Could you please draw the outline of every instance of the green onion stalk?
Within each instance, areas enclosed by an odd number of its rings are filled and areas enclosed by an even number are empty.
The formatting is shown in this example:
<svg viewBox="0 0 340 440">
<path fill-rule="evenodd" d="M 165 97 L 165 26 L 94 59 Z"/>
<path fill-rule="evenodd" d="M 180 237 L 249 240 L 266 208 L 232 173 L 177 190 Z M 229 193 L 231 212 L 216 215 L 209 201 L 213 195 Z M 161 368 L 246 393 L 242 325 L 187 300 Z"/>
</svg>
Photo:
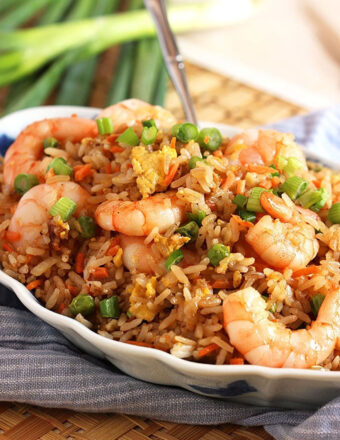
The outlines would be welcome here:
<svg viewBox="0 0 340 440">
<path fill-rule="evenodd" d="M 155 30 L 152 20 L 147 11 L 140 10 L 72 22 L 60 23 L 37 28 L 26 29 L 13 32 L 0 32 L 0 72 L 0 87 L 11 83 L 35 71 L 53 59 L 72 49 L 83 47 L 79 54 L 75 56 L 75 61 L 87 58 L 100 52 L 115 44 L 119 44 L 134 40 L 155 36 Z M 204 1 L 170 7 L 168 11 L 170 23 L 174 32 L 182 32 L 215 28 L 229 23 L 232 19 L 222 9 L 224 5 L 223 0 Z"/>
</svg>

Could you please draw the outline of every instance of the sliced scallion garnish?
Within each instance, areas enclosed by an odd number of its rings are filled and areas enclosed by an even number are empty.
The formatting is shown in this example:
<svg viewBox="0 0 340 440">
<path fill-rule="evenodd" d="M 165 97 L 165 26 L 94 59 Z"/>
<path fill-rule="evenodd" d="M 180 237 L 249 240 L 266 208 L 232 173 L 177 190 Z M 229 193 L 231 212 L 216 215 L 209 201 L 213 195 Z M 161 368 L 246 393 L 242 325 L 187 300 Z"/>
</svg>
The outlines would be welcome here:
<svg viewBox="0 0 340 440">
<path fill-rule="evenodd" d="M 316 191 L 318 191 L 321 197 L 319 201 L 312 205 L 310 208 L 312 211 L 317 212 L 324 206 L 328 199 L 329 195 L 327 191 L 323 188 L 320 188 Z"/>
<path fill-rule="evenodd" d="M 263 192 L 268 190 L 260 187 L 255 187 L 251 189 L 249 197 L 247 203 L 246 207 L 247 211 L 258 212 L 264 212 L 260 202 L 260 197 Z"/>
<path fill-rule="evenodd" d="M 81 236 L 86 239 L 93 238 L 96 234 L 97 227 L 95 222 L 93 218 L 88 216 L 83 215 L 85 216 L 81 216 L 78 218 L 78 222 L 81 228 Z"/>
<path fill-rule="evenodd" d="M 139 143 L 139 139 L 137 135 L 134 130 L 130 127 L 124 131 L 117 139 L 117 141 L 122 143 L 126 145 L 133 146 L 137 146 Z"/>
<path fill-rule="evenodd" d="M 43 148 L 44 150 L 48 148 L 58 148 L 59 144 L 59 142 L 56 138 L 52 137 L 48 137 L 43 140 Z"/>
<path fill-rule="evenodd" d="M 256 216 L 254 213 L 254 212 L 247 211 L 246 209 L 240 209 L 238 210 L 238 214 L 244 221 L 253 222 L 251 223 L 255 222 L 256 218 Z"/>
<path fill-rule="evenodd" d="M 59 215 L 63 221 L 66 221 L 70 219 L 70 218 L 74 213 L 77 207 L 77 204 L 71 199 L 67 197 L 61 197 L 52 207 L 49 211 L 50 215 L 54 217 L 55 216 Z"/>
<path fill-rule="evenodd" d="M 26 174 L 22 173 L 22 174 L 17 175 L 14 181 L 14 189 L 21 195 L 25 194 L 25 193 L 33 187 L 39 184 L 39 182 L 37 176 L 32 174 Z"/>
<path fill-rule="evenodd" d="M 283 170 L 285 174 L 285 175 L 289 177 L 294 176 L 295 172 L 303 166 L 302 162 L 298 159 L 294 157 L 290 157 L 287 159 L 287 163 L 284 167 Z"/>
<path fill-rule="evenodd" d="M 178 249 L 174 251 L 173 251 L 168 258 L 165 263 L 165 266 L 167 270 L 171 270 L 170 269 L 173 264 L 177 265 L 178 264 L 183 260 L 184 256 L 183 252 L 179 249 Z"/>
<path fill-rule="evenodd" d="M 193 221 L 197 223 L 200 227 L 202 224 L 202 222 L 206 215 L 205 211 L 200 211 L 202 210 L 191 213 L 187 213 L 188 218 Z"/>
<path fill-rule="evenodd" d="M 198 224 L 194 221 L 191 221 L 186 224 L 180 227 L 176 230 L 176 232 L 185 237 L 191 238 L 190 239 L 190 241 L 194 241 L 197 239 L 199 228 Z"/>
<path fill-rule="evenodd" d="M 233 200 L 232 203 L 236 205 L 239 208 L 245 208 L 243 207 L 247 204 L 247 200 L 248 200 L 246 196 L 239 194 L 237 194 Z"/>
<path fill-rule="evenodd" d="M 336 202 L 338 203 L 334 203 L 329 210 L 328 214 L 328 218 L 331 223 L 336 224 L 340 224 L 340 202 Z"/>
<path fill-rule="evenodd" d="M 56 175 L 72 175 L 73 171 L 72 167 L 66 163 L 65 159 L 64 159 L 60 157 L 56 157 L 51 161 L 46 170 L 46 174 L 50 169 L 54 169 L 53 170 Z"/>
<path fill-rule="evenodd" d="M 296 176 L 292 176 L 287 179 L 280 187 L 280 191 L 286 193 L 292 200 L 296 200 L 306 189 L 308 185 L 308 182 L 300 177 Z"/>
<path fill-rule="evenodd" d="M 310 304 L 314 317 L 316 318 L 319 312 L 321 306 L 325 298 L 326 297 L 322 294 L 316 294 L 310 298 Z"/>
<path fill-rule="evenodd" d="M 143 127 L 141 138 L 143 144 L 145 145 L 149 145 L 154 143 L 156 139 L 158 130 L 157 129 L 155 126 L 148 127 L 144 126 L 146 127 Z"/>
<path fill-rule="evenodd" d="M 297 202 L 301 204 L 304 208 L 309 208 L 320 201 L 322 197 L 321 192 L 318 190 L 309 190 L 305 192 L 297 199 Z"/>
<path fill-rule="evenodd" d="M 113 132 L 113 124 L 111 118 L 107 117 L 101 117 L 103 118 L 98 118 L 96 121 L 98 129 L 100 135 L 112 134 Z"/>
</svg>

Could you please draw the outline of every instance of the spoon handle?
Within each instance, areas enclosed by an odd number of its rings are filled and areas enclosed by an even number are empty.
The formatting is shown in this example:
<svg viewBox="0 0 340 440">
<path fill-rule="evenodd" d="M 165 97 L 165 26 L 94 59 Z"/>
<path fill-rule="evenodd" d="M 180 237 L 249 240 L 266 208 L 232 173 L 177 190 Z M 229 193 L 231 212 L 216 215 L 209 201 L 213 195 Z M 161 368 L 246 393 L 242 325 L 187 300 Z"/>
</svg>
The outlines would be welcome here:
<svg viewBox="0 0 340 440">
<path fill-rule="evenodd" d="M 160 45 L 162 51 L 165 64 L 173 84 L 180 98 L 187 120 L 197 125 L 197 120 L 192 100 L 188 89 L 184 67 L 183 59 L 178 49 L 174 35 L 170 27 L 168 19 L 164 0 L 144 0 L 144 3 L 154 21 L 158 36 Z"/>
</svg>

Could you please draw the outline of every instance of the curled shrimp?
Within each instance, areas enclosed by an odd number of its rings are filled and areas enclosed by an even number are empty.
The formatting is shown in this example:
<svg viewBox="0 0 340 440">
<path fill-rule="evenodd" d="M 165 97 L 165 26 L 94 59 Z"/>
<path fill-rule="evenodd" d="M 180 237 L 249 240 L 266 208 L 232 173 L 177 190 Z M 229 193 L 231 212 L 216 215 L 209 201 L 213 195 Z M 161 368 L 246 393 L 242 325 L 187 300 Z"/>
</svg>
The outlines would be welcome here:
<svg viewBox="0 0 340 440">
<path fill-rule="evenodd" d="M 263 165 L 270 165 L 274 163 L 277 156 L 290 157 L 294 157 L 301 161 L 304 169 L 307 169 L 305 158 L 302 149 L 293 140 L 293 136 L 288 134 L 281 133 L 273 130 L 254 130 L 254 129 L 235 135 L 229 142 L 226 149 L 225 154 L 233 159 L 233 160 L 238 159 L 242 165 L 254 164 Z"/>
<path fill-rule="evenodd" d="M 261 256 L 261 259 L 271 266 L 277 269 L 291 268 L 293 270 L 297 270 L 307 266 L 307 265 L 316 255 L 319 249 L 319 245 L 315 235 L 315 229 L 310 225 L 305 223 L 300 213 L 292 207 L 286 205 L 280 197 L 268 192 L 263 192 L 260 198 L 261 206 L 272 216 L 266 215 L 257 222 L 254 227 L 249 230 L 245 238 L 257 254 Z M 271 216 L 277 219 L 272 220 Z"/>
<path fill-rule="evenodd" d="M 167 129 L 171 128 L 177 121 L 175 117 L 168 111 L 159 106 L 154 106 L 137 99 L 128 99 L 108 107 L 103 110 L 98 116 L 98 118 L 105 117 L 110 117 L 115 127 L 126 125 L 130 126 L 138 122 L 149 119 L 153 119 L 155 122 L 158 128 Z"/>
<path fill-rule="evenodd" d="M 269 313 L 266 309 L 266 303 L 257 290 L 250 287 L 228 295 L 224 301 L 223 307 L 224 327 L 229 337 L 231 342 L 250 364 L 272 367 L 309 368 L 322 362 L 329 356 L 338 344 L 339 329 L 340 289 L 332 291 L 328 294 L 323 302 L 316 319 L 309 329 L 290 330 L 280 323 L 269 320 Z"/>
<path fill-rule="evenodd" d="M 164 264 L 166 260 L 158 253 L 154 252 L 150 245 L 146 245 L 144 237 L 126 236 L 128 235 L 119 234 L 119 243 L 123 250 L 123 262 L 125 267 L 132 273 L 139 273 L 160 274 L 164 272 L 165 268 Z M 190 265 L 199 263 L 197 254 L 187 249 L 182 249 L 184 256 L 181 265 Z"/>
<path fill-rule="evenodd" d="M 88 119 L 73 117 L 49 119 L 35 122 L 26 127 L 19 135 L 15 141 L 9 148 L 6 153 L 4 160 L 4 177 L 5 183 L 12 186 L 15 178 L 18 174 L 23 173 L 35 174 L 40 179 L 45 173 L 46 169 L 43 169 L 42 159 L 43 157 L 43 142 L 45 138 L 53 137 L 60 141 L 64 141 L 68 140 L 77 142 L 86 137 L 95 137 L 98 133 L 96 122 Z"/>
<path fill-rule="evenodd" d="M 154 227 L 158 227 L 158 232 L 163 233 L 171 226 L 179 222 L 184 218 L 185 212 L 184 207 L 176 196 L 175 192 L 168 192 L 166 193 L 159 193 L 145 199 L 137 201 L 129 201 L 109 200 L 99 205 L 96 210 L 95 215 L 95 220 L 100 227 L 106 230 L 116 231 L 131 236 L 145 236 L 149 234 Z"/>
<path fill-rule="evenodd" d="M 73 182 L 62 182 L 64 183 L 46 184 L 42 184 L 35 186 L 25 193 L 21 198 L 9 225 L 9 231 L 20 233 L 21 238 L 13 245 L 20 247 L 30 245 L 39 245 L 41 242 L 41 233 L 43 225 L 50 217 L 49 210 L 57 201 L 60 197 L 67 197 L 71 199 L 78 205 L 74 215 L 78 216 L 86 208 L 87 200 L 89 196 L 88 192 L 79 185 Z"/>
</svg>

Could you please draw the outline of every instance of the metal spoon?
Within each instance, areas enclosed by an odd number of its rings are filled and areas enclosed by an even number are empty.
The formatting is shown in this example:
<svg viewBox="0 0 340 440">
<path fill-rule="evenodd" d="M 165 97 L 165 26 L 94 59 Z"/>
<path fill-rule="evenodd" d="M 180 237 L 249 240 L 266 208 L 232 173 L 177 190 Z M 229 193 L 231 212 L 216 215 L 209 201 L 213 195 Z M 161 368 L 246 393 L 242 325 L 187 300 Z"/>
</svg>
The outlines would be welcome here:
<svg viewBox="0 0 340 440">
<path fill-rule="evenodd" d="M 158 36 L 165 64 L 173 84 L 180 98 L 187 120 L 197 125 L 197 120 L 192 100 L 188 89 L 184 67 L 184 62 L 176 43 L 175 37 L 170 27 L 168 19 L 164 0 L 144 0 L 145 7 L 147 8 L 154 21 Z"/>
</svg>

